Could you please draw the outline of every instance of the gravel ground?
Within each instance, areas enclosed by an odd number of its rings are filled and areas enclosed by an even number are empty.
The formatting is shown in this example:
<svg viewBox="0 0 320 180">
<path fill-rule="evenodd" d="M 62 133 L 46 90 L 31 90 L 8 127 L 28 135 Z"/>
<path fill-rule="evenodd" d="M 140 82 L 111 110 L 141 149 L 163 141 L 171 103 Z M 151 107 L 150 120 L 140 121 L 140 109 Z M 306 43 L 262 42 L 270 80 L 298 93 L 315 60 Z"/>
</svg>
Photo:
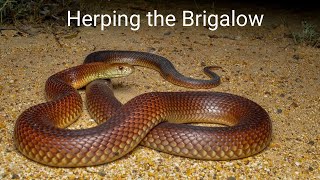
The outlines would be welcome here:
<svg viewBox="0 0 320 180">
<path fill-rule="evenodd" d="M 264 179 L 268 177 L 275 179 L 320 179 L 320 139 L 319 126 L 320 94 L 319 90 L 320 80 L 320 49 L 302 45 L 295 45 L 290 35 L 291 30 L 285 23 L 298 28 L 303 17 L 284 11 L 277 11 L 265 15 L 265 24 L 261 27 L 244 27 L 222 28 L 212 32 L 204 28 L 184 28 L 180 26 L 157 28 L 141 27 L 140 31 L 134 32 L 125 27 L 111 28 L 105 32 L 97 28 L 78 28 L 79 33 L 72 35 L 64 32 L 64 28 L 58 29 L 54 34 L 39 32 L 32 36 L 12 30 L 2 31 L 0 37 L 0 95 L 0 154 L 0 179 L 32 179 L 45 178 L 76 179 L 122 179 L 126 178 L 139 179 L 184 179 L 188 177 L 192 179 Z M 223 78 L 221 85 L 209 91 L 218 91 L 232 93 L 246 97 L 260 104 L 270 115 L 273 125 L 273 135 L 271 145 L 261 153 L 255 156 L 243 159 L 230 161 L 204 161 L 178 157 L 159 152 L 140 146 L 130 153 L 119 160 L 101 166 L 82 168 L 52 168 L 38 164 L 26 158 L 18 152 L 13 143 L 13 130 L 16 119 L 26 108 L 45 101 L 44 94 L 44 85 L 47 78 L 51 75 L 62 70 L 82 63 L 86 55 L 97 50 L 132 50 L 149 52 L 161 55 L 171 60 L 178 70 L 187 76 L 198 78 L 207 78 L 202 72 L 202 68 L 207 65 L 217 65 L 224 68 L 216 72 Z M 123 103 L 144 92 L 161 91 L 184 91 L 188 89 L 173 85 L 162 79 L 158 73 L 152 70 L 143 68 L 137 68 L 136 72 L 128 77 L 116 80 L 115 94 Z M 71 128 L 83 128 L 96 125 L 85 111 L 83 115 Z M 295 16 L 294 20 L 283 23 L 282 17 Z"/>
</svg>

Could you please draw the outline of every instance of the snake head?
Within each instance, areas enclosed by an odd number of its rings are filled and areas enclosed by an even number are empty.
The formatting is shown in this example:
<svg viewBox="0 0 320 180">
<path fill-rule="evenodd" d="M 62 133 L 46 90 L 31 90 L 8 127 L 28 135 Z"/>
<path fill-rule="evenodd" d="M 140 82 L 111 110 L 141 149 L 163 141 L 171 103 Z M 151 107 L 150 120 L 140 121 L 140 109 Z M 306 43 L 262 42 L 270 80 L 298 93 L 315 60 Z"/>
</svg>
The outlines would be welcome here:
<svg viewBox="0 0 320 180">
<path fill-rule="evenodd" d="M 111 77 L 115 78 L 116 77 L 122 77 L 127 76 L 134 72 L 134 67 L 132 65 L 125 63 L 113 63 L 115 64 L 110 64 L 109 72 L 111 76 Z"/>
</svg>

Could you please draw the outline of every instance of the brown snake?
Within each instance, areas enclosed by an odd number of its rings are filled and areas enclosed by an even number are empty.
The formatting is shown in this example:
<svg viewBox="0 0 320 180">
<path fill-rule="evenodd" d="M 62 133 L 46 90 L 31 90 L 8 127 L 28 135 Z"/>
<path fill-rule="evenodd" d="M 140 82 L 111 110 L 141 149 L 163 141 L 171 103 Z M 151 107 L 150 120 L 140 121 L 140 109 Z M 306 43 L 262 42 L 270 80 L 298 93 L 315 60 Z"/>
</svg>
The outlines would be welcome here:
<svg viewBox="0 0 320 180">
<path fill-rule="evenodd" d="M 213 78 L 209 80 L 198 80 L 185 77 L 175 70 L 172 64 L 165 58 L 149 53 L 125 51 L 102 51 L 93 53 L 87 56 L 85 63 L 89 63 L 65 70 L 51 76 L 46 83 L 46 91 L 48 102 L 33 106 L 23 112 L 16 121 L 14 133 L 14 139 L 16 146 L 20 152 L 29 158 L 40 163 L 52 166 L 67 167 L 88 166 L 101 164 L 115 160 L 125 155 L 137 146 L 140 142 L 144 145 L 168 153 L 198 159 L 219 160 L 237 159 L 253 155 L 263 150 L 270 143 L 272 128 L 270 118 L 265 110 L 257 104 L 245 98 L 231 94 L 215 92 L 153 92 L 137 96 L 122 106 L 113 96 L 104 81 L 95 81 L 87 87 L 88 109 L 91 115 L 99 120 L 112 116 L 107 121 L 92 128 L 77 130 L 63 129 L 74 122 L 80 115 L 82 111 L 82 100 L 76 89 L 84 86 L 95 79 L 127 76 L 134 70 L 130 64 L 149 67 L 157 70 L 166 79 L 175 84 L 192 88 L 210 88 L 219 84 L 219 78 L 208 69 L 207 73 Z M 179 123 L 198 122 L 206 122 L 224 124 L 230 127 L 202 127 L 183 124 L 160 123 L 164 121 Z M 110 103 L 116 107 L 108 114 L 108 110 Z M 105 102 L 104 97 L 106 93 L 112 100 Z M 96 61 L 105 61 L 103 62 L 90 63 Z M 105 63 L 107 61 L 114 64 Z"/>
</svg>

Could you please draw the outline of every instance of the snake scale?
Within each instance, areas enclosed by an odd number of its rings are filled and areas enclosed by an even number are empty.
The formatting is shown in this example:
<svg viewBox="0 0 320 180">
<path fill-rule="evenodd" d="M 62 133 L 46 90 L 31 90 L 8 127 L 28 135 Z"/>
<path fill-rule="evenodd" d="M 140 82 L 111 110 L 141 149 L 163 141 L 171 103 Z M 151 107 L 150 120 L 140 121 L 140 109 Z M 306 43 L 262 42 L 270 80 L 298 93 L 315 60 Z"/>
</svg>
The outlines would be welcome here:
<svg viewBox="0 0 320 180">
<path fill-rule="evenodd" d="M 18 118 L 15 125 L 14 134 L 15 145 L 20 152 L 27 157 L 42 164 L 59 167 L 74 167 L 98 165 L 113 161 L 120 158 L 131 151 L 139 144 L 161 151 L 176 155 L 192 158 L 211 160 L 224 160 L 244 158 L 256 154 L 266 148 L 271 139 L 272 128 L 271 121 L 268 114 L 261 106 L 246 98 L 231 94 L 219 92 L 196 91 L 180 92 L 154 92 L 142 94 L 130 100 L 123 105 L 115 99 L 112 92 L 109 88 L 109 83 L 97 79 L 122 77 L 131 74 L 136 66 L 143 66 L 157 70 L 163 78 L 177 85 L 197 89 L 206 89 L 217 86 L 221 79 L 207 66 L 204 70 L 211 80 L 202 80 L 189 78 L 182 75 L 176 70 L 170 61 L 163 57 L 150 53 L 130 51 L 98 51 L 90 54 L 86 57 L 85 64 L 67 69 L 50 76 L 46 82 L 45 90 L 48 101 L 31 107 L 24 111 Z M 76 90 L 88 84 L 87 91 L 87 106 L 91 115 L 99 121 L 109 118 L 106 122 L 102 122 L 95 127 L 76 130 L 64 129 L 79 117 L 82 111 L 83 101 Z M 226 127 L 204 127 L 178 123 L 189 123 L 192 122 L 217 123 L 227 125 Z"/>
</svg>

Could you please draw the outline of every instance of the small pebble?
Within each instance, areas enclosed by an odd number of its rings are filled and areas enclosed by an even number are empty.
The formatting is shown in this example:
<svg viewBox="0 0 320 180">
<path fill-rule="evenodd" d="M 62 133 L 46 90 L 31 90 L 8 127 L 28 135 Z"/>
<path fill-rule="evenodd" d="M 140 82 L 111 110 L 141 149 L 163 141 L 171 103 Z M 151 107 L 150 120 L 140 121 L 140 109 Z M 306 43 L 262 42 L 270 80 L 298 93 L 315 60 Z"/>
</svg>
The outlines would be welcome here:
<svg viewBox="0 0 320 180">
<path fill-rule="evenodd" d="M 11 180 L 12 179 L 19 179 L 20 178 L 18 174 L 12 174 Z"/>
<path fill-rule="evenodd" d="M 99 171 L 98 174 L 103 177 L 106 176 L 106 173 L 102 171 Z"/>
<path fill-rule="evenodd" d="M 265 93 L 264 91 L 264 94 L 269 96 L 270 94 L 271 96 L 271 92 L 266 91 Z"/>
<path fill-rule="evenodd" d="M 212 35 L 208 35 L 209 38 L 218 38 L 220 37 L 214 34 Z"/>
<path fill-rule="evenodd" d="M 172 32 L 168 31 L 163 34 L 166 36 L 167 36 L 171 34 L 171 33 Z"/>
<path fill-rule="evenodd" d="M 310 145 L 314 145 L 316 143 L 312 140 L 307 143 Z"/>
<path fill-rule="evenodd" d="M 277 109 L 276 112 L 277 114 L 281 114 L 282 113 L 282 109 Z"/>
<path fill-rule="evenodd" d="M 295 108 L 299 107 L 300 106 L 296 103 L 294 102 L 289 106 Z"/>
<path fill-rule="evenodd" d="M 144 86 L 146 89 L 150 89 L 152 87 L 147 85 L 146 85 Z"/>
<path fill-rule="evenodd" d="M 156 50 L 156 48 L 150 47 L 149 46 L 147 51 L 150 53 L 154 53 Z"/>
<path fill-rule="evenodd" d="M 299 55 L 296 54 L 292 56 L 293 59 L 298 60 L 300 59 Z"/>
<path fill-rule="evenodd" d="M 282 97 L 285 97 L 285 94 L 282 93 L 278 96 Z"/>
<path fill-rule="evenodd" d="M 236 180 L 236 178 L 232 176 L 230 177 L 228 177 L 227 180 Z"/>
</svg>

